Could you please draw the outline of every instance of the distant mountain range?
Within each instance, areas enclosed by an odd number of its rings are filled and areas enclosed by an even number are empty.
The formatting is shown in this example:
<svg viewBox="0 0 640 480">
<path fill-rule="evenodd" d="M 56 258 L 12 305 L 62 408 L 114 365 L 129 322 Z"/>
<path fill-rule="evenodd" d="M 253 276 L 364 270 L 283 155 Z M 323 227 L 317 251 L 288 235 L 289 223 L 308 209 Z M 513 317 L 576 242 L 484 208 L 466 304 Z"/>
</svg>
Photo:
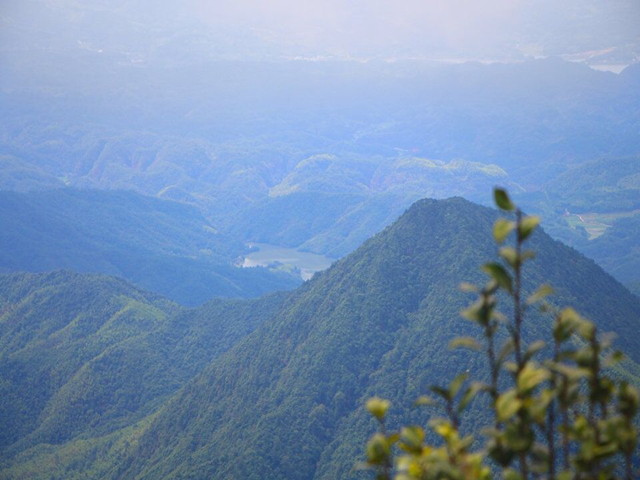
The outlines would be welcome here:
<svg viewBox="0 0 640 480">
<path fill-rule="evenodd" d="M 449 351 L 449 340 L 469 330 L 459 311 L 470 299 L 458 290 L 459 281 L 480 281 L 479 264 L 496 255 L 490 231 L 498 212 L 456 198 L 442 201 L 424 200 L 415 203 L 400 219 L 352 253 L 293 292 L 248 301 L 216 300 L 196 310 L 186 310 L 111 278 L 63 273 L 5 275 L 0 278 L 0 369 L 3 379 L 0 406 L 4 428 L 0 473 L 5 478 L 163 478 L 324 479 L 351 478 L 353 464 L 361 458 L 364 439 L 375 427 L 363 409 L 365 399 L 375 394 L 391 399 L 394 407 L 390 422 L 423 422 L 425 413 L 411 408 L 412 402 L 430 385 L 469 369 L 481 377 L 487 373 L 481 358 L 465 351 Z M 555 287 L 554 305 L 573 305 L 598 325 L 599 330 L 619 333 L 616 345 L 631 357 L 616 373 L 638 382 L 640 300 L 590 260 L 540 231 L 530 242 L 538 257 L 525 269 L 525 292 L 545 280 Z M 549 317 L 531 310 L 526 323 L 526 341 L 543 336 Z M 485 422 L 472 406 L 468 426 Z"/>
<path fill-rule="evenodd" d="M 123 189 L 195 205 L 215 229 L 238 242 L 263 242 L 311 251 L 339 258 L 354 250 L 367 238 L 391 223 L 413 202 L 421 198 L 444 198 L 457 195 L 483 203 L 494 184 L 508 186 L 512 192 L 535 196 L 548 191 L 551 202 L 525 202 L 529 210 L 543 213 L 550 233 L 579 248 L 580 230 L 568 231 L 556 207 L 564 205 L 617 209 L 635 201 L 632 173 L 624 182 L 607 184 L 614 173 L 628 170 L 614 159 L 627 158 L 631 173 L 640 148 L 638 136 L 639 70 L 632 65 L 619 75 L 593 70 L 583 65 L 550 58 L 514 64 L 483 64 L 439 65 L 423 61 L 389 62 L 322 61 L 250 62 L 216 61 L 168 71 L 161 68 L 152 76 L 120 66 L 122 75 L 100 77 L 107 84 L 57 80 L 45 89 L 23 82 L 18 85 L 12 75 L 0 76 L 0 103 L 7 114 L 0 119 L 0 189 L 24 192 L 65 186 L 96 189 Z M 116 88 L 123 93 L 117 99 L 108 94 Z"/>
</svg>

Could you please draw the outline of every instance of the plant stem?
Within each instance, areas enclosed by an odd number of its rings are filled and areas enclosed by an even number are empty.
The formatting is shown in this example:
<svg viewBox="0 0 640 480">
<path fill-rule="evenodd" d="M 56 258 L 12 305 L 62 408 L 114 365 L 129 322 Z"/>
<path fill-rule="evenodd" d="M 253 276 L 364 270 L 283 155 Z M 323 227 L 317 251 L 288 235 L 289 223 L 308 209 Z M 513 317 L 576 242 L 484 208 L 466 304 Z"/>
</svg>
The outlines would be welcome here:
<svg viewBox="0 0 640 480">
<path fill-rule="evenodd" d="M 522 245 L 524 241 L 521 234 L 522 216 L 521 209 L 516 209 L 516 257 L 514 265 L 514 279 L 515 283 L 513 292 L 514 304 L 514 346 L 517 366 L 516 379 L 525 366 L 525 363 L 522 355 L 521 334 L 523 319 L 523 315 L 521 303 L 521 288 Z M 519 456 L 521 467 L 522 475 L 525 480 L 529 478 L 526 453 L 522 452 Z M 521 431 L 526 421 L 521 410 L 520 415 L 520 419 Z"/>
<path fill-rule="evenodd" d="M 555 401 L 552 401 L 549 406 L 547 426 L 547 438 L 549 453 L 549 461 L 548 465 L 549 475 L 549 480 L 554 480 L 555 476 L 555 464 L 556 460 L 555 445 L 555 439 L 554 435 L 555 431 Z M 559 345 L 556 340 L 554 343 L 554 354 L 553 361 L 557 363 L 559 358 Z M 556 390 L 557 381 L 555 372 L 553 373 L 550 380 L 552 392 Z"/>
<path fill-rule="evenodd" d="M 516 360 L 518 367 L 518 373 L 523 369 L 523 363 L 521 341 L 522 314 L 521 303 L 521 253 L 523 240 L 520 231 L 522 220 L 522 213 L 520 209 L 517 209 L 516 214 L 517 219 L 516 224 L 516 231 L 517 235 L 516 242 L 516 258 L 514 267 L 515 285 L 513 296 L 514 298 L 514 319 L 515 323 L 514 334 L 514 344 Z"/>
<path fill-rule="evenodd" d="M 590 383 L 589 408 L 589 422 L 594 432 L 596 445 L 599 445 L 600 441 L 600 432 L 595 414 L 597 394 L 600 387 L 600 363 L 599 359 L 600 351 L 600 346 L 597 339 L 597 330 L 594 326 L 594 330 L 590 342 L 593 357 L 592 364 L 592 377 Z M 600 467 L 600 460 L 594 459 L 592 466 L 592 474 L 594 478 L 598 478 Z"/>
<path fill-rule="evenodd" d="M 566 407 L 562 405 L 562 416 L 563 432 L 562 436 L 563 446 L 563 466 L 565 470 L 569 470 L 570 460 L 570 448 L 568 435 L 569 423 L 568 411 Z M 566 386 L 563 386 L 563 388 L 566 393 Z"/>
<path fill-rule="evenodd" d="M 487 353 L 489 360 L 490 371 L 491 377 L 491 391 L 490 393 L 493 401 L 496 402 L 498 397 L 498 383 L 499 371 L 495 356 L 494 334 L 493 329 L 490 323 L 485 326 L 485 334 L 487 338 Z"/>
</svg>

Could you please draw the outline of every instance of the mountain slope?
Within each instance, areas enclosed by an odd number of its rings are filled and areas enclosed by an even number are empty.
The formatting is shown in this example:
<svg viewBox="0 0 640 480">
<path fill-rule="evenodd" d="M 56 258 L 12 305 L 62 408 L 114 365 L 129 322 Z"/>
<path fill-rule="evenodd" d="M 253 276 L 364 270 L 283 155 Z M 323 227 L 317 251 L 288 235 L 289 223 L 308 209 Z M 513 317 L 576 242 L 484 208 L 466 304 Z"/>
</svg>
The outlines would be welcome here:
<svg viewBox="0 0 640 480">
<path fill-rule="evenodd" d="M 413 205 L 396 223 L 295 291 L 261 299 L 216 301 L 188 311 L 134 289 L 122 281 L 67 273 L 0 277 L 0 346 L 0 370 L 3 383 L 2 423 L 11 426 L 0 455 L 0 477 L 13 479 L 61 477 L 71 479 L 138 478 L 325 479 L 350 478 L 353 465 L 361 457 L 363 441 L 375 426 L 362 409 L 365 398 L 378 394 L 393 400 L 392 426 L 400 420 L 424 423 L 426 412 L 410 409 L 414 399 L 433 383 L 441 383 L 468 368 L 480 377 L 485 374 L 483 359 L 465 351 L 449 351 L 448 344 L 453 337 L 471 332 L 458 311 L 470 301 L 456 287 L 461 280 L 481 280 L 478 265 L 496 253 L 489 231 L 498 213 L 457 198 L 444 201 L 424 200 Z M 539 232 L 530 245 L 540 253 L 526 270 L 525 287 L 528 291 L 544 279 L 556 286 L 558 304 L 572 304 L 597 322 L 602 330 L 623 333 L 616 344 L 638 361 L 640 301 L 581 254 Z M 527 320 L 526 337 L 541 336 L 548 319 L 535 313 Z M 636 380 L 640 368 L 630 361 L 625 364 L 622 373 Z M 473 426 L 485 423 L 475 410 L 467 424 Z M 53 379 L 31 392 L 33 378 Z M 8 422 L 11 415 L 22 415 L 24 422 Z"/>
<path fill-rule="evenodd" d="M 295 278 L 270 272 L 265 269 L 238 269 L 232 263 L 246 249 L 241 243 L 217 233 L 196 208 L 176 202 L 160 200 L 131 192 L 118 191 L 62 190 L 27 193 L 0 192 L 0 216 L 3 228 L 0 232 L 0 272 L 53 270 L 63 268 L 121 276 L 143 287 L 185 304 L 199 304 L 215 296 L 240 297 L 256 296 L 274 290 L 290 289 L 300 283 Z"/>
<path fill-rule="evenodd" d="M 547 198 L 555 199 L 558 204 L 558 208 L 567 209 L 574 213 L 630 211 L 640 208 L 640 158 L 634 156 L 621 158 L 608 157 L 588 162 L 570 169 L 549 182 L 544 189 Z"/>
<path fill-rule="evenodd" d="M 20 274 L 0 276 L 0 300 L 2 307 L 0 322 L 0 362 L 2 374 L 2 413 L 3 425 L 1 443 L 5 446 L 13 443 L 35 429 L 41 427 L 40 416 L 54 397 L 81 371 L 84 365 L 100 356 L 119 343 L 134 341 L 153 328 L 153 324 L 164 322 L 176 307 L 158 297 L 139 291 L 122 281 L 105 277 L 92 277 L 64 272 L 56 272 L 42 275 Z M 121 410 L 133 409 L 133 405 L 122 405 Z M 132 374 L 127 381 L 136 379 Z"/>
<path fill-rule="evenodd" d="M 539 192 L 520 194 L 518 202 L 528 210 L 542 216 L 545 228 L 551 235 L 574 247 L 594 260 L 613 276 L 625 284 L 640 279 L 639 247 L 640 241 L 640 160 L 637 156 L 619 158 L 607 156 L 581 165 L 575 166 L 546 184 Z"/>
<path fill-rule="evenodd" d="M 144 292 L 119 279 L 68 272 L 0 275 L 0 422 L 3 427 L 0 433 L 0 459 L 6 462 L 17 455 L 33 455 L 50 445 L 64 446 L 81 440 L 98 442 L 109 436 L 121 436 L 119 430 L 131 428 L 156 411 L 177 390 L 211 361 L 272 315 L 285 298 L 285 294 L 275 294 L 256 300 L 215 300 L 197 309 L 183 309 L 155 295 Z"/>
<path fill-rule="evenodd" d="M 404 419 L 425 420 L 407 406 L 432 383 L 439 383 L 468 368 L 483 374 L 483 366 L 477 357 L 447 349 L 451 338 L 468 332 L 468 326 L 459 317 L 459 311 L 468 301 L 456 288 L 461 280 L 479 280 L 478 265 L 495 254 L 489 231 L 497 213 L 458 198 L 445 201 L 424 200 L 414 204 L 400 220 L 294 293 L 276 316 L 215 361 L 185 387 L 149 425 L 126 462 L 121 463 L 118 475 L 124 478 L 162 478 L 325 479 L 346 478 L 360 454 L 363 440 L 374 426 L 361 409 L 365 399 L 375 394 L 390 398 Z M 638 361 L 640 353 L 640 301 L 596 265 L 575 251 L 540 233 L 530 242 L 539 255 L 525 274 L 525 289 L 530 290 L 544 280 L 556 286 L 558 304 L 573 304 L 598 323 L 601 329 L 623 333 L 617 345 Z M 527 324 L 527 338 L 543 335 L 546 318 L 533 313 Z"/>
<path fill-rule="evenodd" d="M 64 186 L 63 182 L 52 175 L 46 173 L 40 168 L 12 155 L 5 155 L 0 152 L 0 190 L 23 191 L 36 190 L 56 188 L 60 188 Z"/>
</svg>

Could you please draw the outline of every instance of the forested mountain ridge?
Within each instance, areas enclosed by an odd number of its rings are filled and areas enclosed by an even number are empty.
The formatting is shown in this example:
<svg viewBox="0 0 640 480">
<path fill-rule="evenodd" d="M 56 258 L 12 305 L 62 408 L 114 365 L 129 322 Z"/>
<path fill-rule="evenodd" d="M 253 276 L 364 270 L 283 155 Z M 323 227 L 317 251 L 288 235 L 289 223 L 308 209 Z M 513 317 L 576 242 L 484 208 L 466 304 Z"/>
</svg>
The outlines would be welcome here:
<svg viewBox="0 0 640 480">
<path fill-rule="evenodd" d="M 351 478 L 363 444 L 374 427 L 362 407 L 366 398 L 378 394 L 394 401 L 392 420 L 424 422 L 426 413 L 410 409 L 413 402 L 431 384 L 470 368 L 481 377 L 486 373 L 482 359 L 466 351 L 449 351 L 449 340 L 470 331 L 458 314 L 470 299 L 458 290 L 459 281 L 481 279 L 478 265 L 496 254 L 490 231 L 497 212 L 458 198 L 443 201 L 423 200 L 413 205 L 399 220 L 358 249 L 293 292 L 255 300 L 217 300 L 197 309 L 183 310 L 154 296 L 141 298 L 129 314 L 109 314 L 104 306 L 93 307 L 76 283 L 127 283 L 71 273 L 3 277 L 0 345 L 6 345 L 0 356 L 1 371 L 24 371 L 24 364 L 61 382 L 41 395 L 16 380 L 6 384 L 7 416 L 36 396 L 41 406 L 38 418 L 28 416 L 7 434 L 0 474 L 7 478 L 165 478 L 322 479 Z M 638 380 L 640 300 L 581 254 L 541 233 L 535 234 L 530 245 L 539 255 L 525 270 L 525 291 L 546 280 L 558 290 L 553 303 L 576 305 L 604 331 L 623 332 L 616 344 L 632 358 L 618 372 L 634 381 Z M 525 328 L 527 340 L 539 336 L 547 317 L 532 311 Z M 49 359 L 60 352 L 85 352 L 90 357 L 79 370 L 62 357 L 53 364 Z M 120 290 L 105 289 L 105 298 L 122 310 Z M 95 320 L 57 303 L 94 310 Z M 25 338 L 26 347 L 11 347 L 13 338 Z M 25 317 L 15 305 L 22 303 L 32 314 Z M 472 409 L 471 426 L 483 419 Z M 66 284 L 62 292 L 46 285 Z M 66 377 L 51 372 L 78 371 Z M 75 335 L 91 327 L 88 335 Z"/>
<path fill-rule="evenodd" d="M 489 231 L 497 213 L 458 198 L 445 201 L 424 200 L 415 204 L 396 223 L 299 289 L 274 318 L 216 360 L 182 390 L 150 424 L 118 472 L 121 477 L 146 478 L 170 477 L 189 478 L 213 477 L 259 479 L 350 478 L 361 447 L 373 426 L 362 408 L 365 399 L 375 394 L 393 400 L 398 416 L 424 421 L 424 415 L 408 408 L 426 388 L 469 368 L 484 373 L 483 363 L 474 355 L 447 349 L 450 339 L 470 332 L 458 313 L 468 300 L 456 287 L 461 280 L 478 280 L 478 265 L 495 254 Z M 553 302 L 578 305 L 582 313 L 596 321 L 602 330 L 624 332 L 616 345 L 639 361 L 640 335 L 636 334 L 640 315 L 640 301 L 597 266 L 575 251 L 541 233 L 535 236 L 531 245 L 539 255 L 525 273 L 525 290 L 530 290 L 541 281 L 549 281 L 559 293 Z M 528 339 L 541 336 L 541 323 L 550 320 L 532 311 L 526 327 Z"/>
<path fill-rule="evenodd" d="M 215 300 L 195 309 L 185 309 L 158 296 L 140 290 L 122 280 L 108 277 L 60 271 L 40 274 L 0 274 L 0 421 L 3 426 L 0 438 L 0 471 L 18 454 L 22 459 L 47 453 L 54 446 L 70 447 L 77 452 L 90 447 L 104 448 L 154 414 L 171 395 L 212 360 L 271 316 L 286 298 L 286 294 L 275 294 L 256 300 Z"/>
<path fill-rule="evenodd" d="M 289 289 L 298 285 L 300 280 L 288 275 L 271 272 L 263 268 L 240 269 L 233 264 L 248 250 L 241 242 L 218 232 L 195 207 L 174 201 L 169 201 L 125 191 L 110 191 L 60 189 L 23 193 L 0 191 L 0 216 L 2 223 L 0 234 L 0 272 L 29 271 L 34 272 L 67 268 L 82 272 L 92 272 L 121 276 L 142 287 L 159 293 L 187 305 L 201 304 L 215 296 L 238 297 L 257 296 L 271 291 Z"/>
</svg>

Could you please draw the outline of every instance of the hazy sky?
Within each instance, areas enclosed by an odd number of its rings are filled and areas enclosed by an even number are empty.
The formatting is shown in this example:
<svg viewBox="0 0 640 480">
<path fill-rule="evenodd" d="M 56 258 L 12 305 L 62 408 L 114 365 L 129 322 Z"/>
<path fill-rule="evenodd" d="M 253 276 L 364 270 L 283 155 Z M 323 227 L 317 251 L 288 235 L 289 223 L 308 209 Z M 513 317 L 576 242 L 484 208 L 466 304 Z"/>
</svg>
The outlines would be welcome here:
<svg viewBox="0 0 640 480">
<path fill-rule="evenodd" d="M 182 7 L 210 25 L 236 25 L 242 28 L 248 27 L 282 35 L 285 42 L 299 42 L 301 46 L 336 52 L 373 52 L 382 50 L 402 54 L 409 52 L 427 55 L 437 52 L 448 52 L 462 56 L 466 52 L 481 56 L 483 52 L 492 57 L 499 50 L 537 45 L 560 52 L 574 52 L 586 48 L 606 48 L 637 43 L 640 38 L 640 0 L 342 0 L 241 0 L 222 2 L 213 0 L 187 0 Z"/>
<path fill-rule="evenodd" d="M 143 41 L 137 36 L 142 32 L 160 36 L 171 29 L 200 24 L 213 35 L 224 34 L 228 50 L 247 48 L 247 38 L 251 37 L 276 56 L 281 53 L 306 55 L 401 56 L 420 55 L 424 56 L 481 57 L 509 56 L 525 51 L 536 53 L 573 53 L 590 49 L 637 47 L 640 42 L 640 0 L 224 0 L 0 0 L 0 21 L 22 21 L 21 33 L 31 26 L 35 36 L 42 32 L 58 35 L 92 36 L 96 39 L 111 40 L 126 39 L 134 47 Z"/>
<path fill-rule="evenodd" d="M 191 0 L 191 5 L 205 21 L 214 25 L 222 23 L 244 25 L 267 30 L 277 29 L 311 46 L 325 45 L 333 49 L 359 49 L 366 46 L 395 45 L 401 48 L 406 45 L 425 43 L 440 43 L 444 45 L 460 46 L 472 41 L 490 45 L 505 34 L 502 30 L 511 22 L 519 21 L 521 1 L 479 0 L 394 0 L 341 0 L 272 0 L 268 2 L 257 0 L 242 0 L 235 2 L 216 2 L 200 0 Z"/>
</svg>

